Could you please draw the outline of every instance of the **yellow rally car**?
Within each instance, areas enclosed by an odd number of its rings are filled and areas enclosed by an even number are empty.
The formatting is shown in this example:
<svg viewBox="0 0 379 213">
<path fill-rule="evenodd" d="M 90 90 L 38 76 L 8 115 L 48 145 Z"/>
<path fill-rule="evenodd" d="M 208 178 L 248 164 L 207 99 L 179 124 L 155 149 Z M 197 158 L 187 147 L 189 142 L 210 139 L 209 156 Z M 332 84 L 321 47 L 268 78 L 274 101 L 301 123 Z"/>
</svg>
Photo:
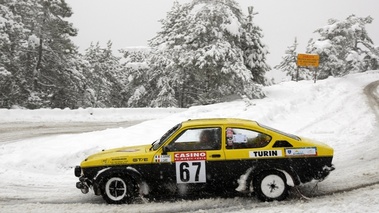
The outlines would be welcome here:
<svg viewBox="0 0 379 213">
<path fill-rule="evenodd" d="M 150 145 L 128 147 L 106 150 L 88 157 L 81 164 L 75 168 L 75 176 L 80 178 L 75 186 L 85 194 L 92 189 L 96 195 L 102 195 L 106 202 L 116 204 L 132 202 L 134 198 L 139 196 L 170 195 L 181 195 L 210 192 L 222 195 L 229 191 L 238 191 L 242 193 L 254 193 L 262 201 L 282 200 L 286 198 L 290 187 L 315 180 L 323 180 L 334 168 L 332 164 L 333 149 L 325 144 L 282 132 L 249 120 L 226 118 L 219 118 L 215 119 L 199 119 L 182 122 L 166 132 L 161 138 Z"/>
</svg>

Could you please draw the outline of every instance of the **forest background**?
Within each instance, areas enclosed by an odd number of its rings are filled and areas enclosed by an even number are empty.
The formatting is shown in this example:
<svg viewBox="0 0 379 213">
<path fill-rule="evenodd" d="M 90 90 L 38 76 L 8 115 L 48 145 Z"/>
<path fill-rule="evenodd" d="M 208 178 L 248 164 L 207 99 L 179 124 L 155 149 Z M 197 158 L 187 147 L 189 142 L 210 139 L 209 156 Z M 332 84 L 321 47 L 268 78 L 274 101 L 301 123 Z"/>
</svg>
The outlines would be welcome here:
<svg viewBox="0 0 379 213">
<path fill-rule="evenodd" d="M 130 48 L 120 49 L 121 57 L 112 54 L 112 40 L 104 47 L 92 43 L 83 53 L 79 53 L 78 48 L 72 41 L 79 31 L 67 19 L 73 15 L 71 7 L 63 0 L 28 0 L 22 1 L 0 0 L 0 108 L 12 108 L 21 107 L 30 109 L 43 108 L 128 107 L 186 107 L 221 102 L 234 97 L 247 99 L 264 98 L 262 87 L 271 84 L 272 80 L 266 78 L 266 73 L 272 69 L 267 63 L 268 47 L 262 42 L 263 31 L 254 21 L 253 7 L 248 9 L 248 14 L 244 14 L 236 1 L 230 0 L 213 1 L 209 0 L 196 0 L 182 4 L 175 2 L 165 18 L 161 20 L 161 30 L 150 40 L 147 48 Z M 315 30 L 318 37 L 310 39 L 304 52 L 320 55 L 320 63 L 317 78 L 324 79 L 330 76 L 338 77 L 353 73 L 379 69 L 379 51 L 368 34 L 366 28 L 373 20 L 370 16 L 362 17 L 351 15 L 343 20 L 329 19 L 326 26 Z M 281 63 L 272 67 L 283 71 L 293 80 L 310 79 L 314 77 L 311 68 L 301 68 L 298 77 L 296 62 L 298 42 L 294 37 L 294 42 L 284 53 Z"/>
</svg>

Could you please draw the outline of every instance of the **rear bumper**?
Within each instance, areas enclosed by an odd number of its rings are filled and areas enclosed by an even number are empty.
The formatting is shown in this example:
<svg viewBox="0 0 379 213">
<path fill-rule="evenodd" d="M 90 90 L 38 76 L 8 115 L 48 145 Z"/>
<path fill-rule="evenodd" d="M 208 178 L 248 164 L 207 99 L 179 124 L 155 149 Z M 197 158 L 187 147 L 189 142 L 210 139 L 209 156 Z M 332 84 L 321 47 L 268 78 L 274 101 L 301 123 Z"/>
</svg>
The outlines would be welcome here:
<svg viewBox="0 0 379 213">
<path fill-rule="evenodd" d="M 320 171 L 318 175 L 319 175 L 318 180 L 322 181 L 323 180 L 334 170 L 335 170 L 335 169 L 334 165 L 330 165 L 332 166 L 324 166 L 322 170 Z"/>
</svg>

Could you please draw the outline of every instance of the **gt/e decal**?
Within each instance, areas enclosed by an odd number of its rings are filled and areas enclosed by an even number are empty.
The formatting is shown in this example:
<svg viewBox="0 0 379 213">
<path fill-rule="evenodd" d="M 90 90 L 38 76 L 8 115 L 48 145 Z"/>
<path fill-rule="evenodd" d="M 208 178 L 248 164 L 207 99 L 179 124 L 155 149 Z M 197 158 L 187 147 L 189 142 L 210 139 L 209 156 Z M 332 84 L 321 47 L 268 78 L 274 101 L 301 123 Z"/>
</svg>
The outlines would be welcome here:
<svg viewBox="0 0 379 213">
<path fill-rule="evenodd" d="M 133 162 L 144 162 L 148 161 L 148 158 L 133 158 Z"/>
<path fill-rule="evenodd" d="M 176 177 L 177 183 L 205 183 L 206 181 L 206 176 L 205 161 L 185 161 L 181 162 L 176 162 Z"/>
</svg>

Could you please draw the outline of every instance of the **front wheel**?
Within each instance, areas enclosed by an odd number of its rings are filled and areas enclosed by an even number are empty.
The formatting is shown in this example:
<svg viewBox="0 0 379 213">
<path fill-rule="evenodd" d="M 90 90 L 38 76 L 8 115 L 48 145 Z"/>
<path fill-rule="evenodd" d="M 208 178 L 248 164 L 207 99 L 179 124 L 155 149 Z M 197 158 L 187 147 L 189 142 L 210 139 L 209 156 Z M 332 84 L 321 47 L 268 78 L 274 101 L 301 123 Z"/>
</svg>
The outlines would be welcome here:
<svg viewBox="0 0 379 213">
<path fill-rule="evenodd" d="M 280 201 L 285 199 L 288 195 L 288 186 L 286 183 L 286 179 L 283 173 L 280 172 L 275 170 L 271 170 L 273 171 L 265 171 L 259 174 L 254 180 L 254 191 L 255 191 L 258 198 L 263 201 L 273 201 L 275 200 Z"/>
<path fill-rule="evenodd" d="M 132 189 L 130 181 L 126 178 L 118 177 L 110 177 L 105 181 L 103 186 L 102 195 L 105 201 L 110 204 L 121 204 L 130 202 L 132 198 Z"/>
</svg>

